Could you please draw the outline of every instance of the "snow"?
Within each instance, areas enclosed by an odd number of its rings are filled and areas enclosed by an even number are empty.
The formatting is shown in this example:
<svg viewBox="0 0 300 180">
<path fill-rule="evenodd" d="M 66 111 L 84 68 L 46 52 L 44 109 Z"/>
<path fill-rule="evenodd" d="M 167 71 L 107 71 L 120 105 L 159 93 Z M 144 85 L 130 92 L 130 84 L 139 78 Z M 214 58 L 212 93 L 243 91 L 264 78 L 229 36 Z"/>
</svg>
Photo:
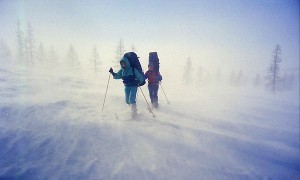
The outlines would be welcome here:
<svg viewBox="0 0 300 180">
<path fill-rule="evenodd" d="M 161 179 L 300 179 L 299 140 L 299 91 L 284 92 L 273 95 L 261 90 L 248 87 L 238 88 L 220 85 L 212 85 L 199 87 L 195 85 L 187 86 L 172 80 L 165 76 L 162 85 L 170 101 L 168 105 L 161 89 L 159 90 L 160 108 L 154 110 L 156 119 L 147 111 L 147 105 L 141 92 L 138 95 L 138 111 L 141 117 L 135 121 L 130 118 L 129 108 L 124 102 L 122 81 L 110 80 L 106 102 L 103 111 L 101 110 L 108 78 L 108 72 L 99 73 L 95 75 L 83 71 L 67 70 L 59 67 L 53 68 L 30 68 L 0 64 L 0 179 Z M 149 103 L 147 86 L 143 86 L 142 89 Z"/>
</svg>

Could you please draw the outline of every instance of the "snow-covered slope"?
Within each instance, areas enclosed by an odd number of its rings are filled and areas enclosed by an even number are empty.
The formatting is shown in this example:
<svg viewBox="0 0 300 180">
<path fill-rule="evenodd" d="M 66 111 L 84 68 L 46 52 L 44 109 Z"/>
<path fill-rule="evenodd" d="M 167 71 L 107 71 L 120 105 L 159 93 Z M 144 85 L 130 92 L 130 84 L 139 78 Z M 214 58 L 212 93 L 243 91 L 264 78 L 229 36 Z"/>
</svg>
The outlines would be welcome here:
<svg viewBox="0 0 300 180">
<path fill-rule="evenodd" d="M 0 71 L 0 179 L 145 179 L 298 179 L 300 172 L 299 145 L 299 110 L 298 93 L 281 94 L 276 96 L 253 90 L 249 91 L 235 90 L 228 87 L 222 87 L 222 91 L 216 86 L 212 88 L 187 87 L 164 79 L 163 86 L 171 103 L 169 105 L 160 90 L 160 108 L 154 112 L 157 118 L 153 118 L 147 109 L 147 105 L 141 92 L 138 95 L 138 111 L 141 115 L 138 120 L 131 120 L 129 112 L 129 107 L 124 103 L 122 82 L 111 79 L 104 110 L 101 111 L 108 77 L 108 73 L 91 76 L 82 71 L 66 72 L 57 68 L 54 73 L 44 69 L 31 69 L 2 65 Z M 147 86 L 142 88 L 144 94 L 148 98 Z"/>
</svg>

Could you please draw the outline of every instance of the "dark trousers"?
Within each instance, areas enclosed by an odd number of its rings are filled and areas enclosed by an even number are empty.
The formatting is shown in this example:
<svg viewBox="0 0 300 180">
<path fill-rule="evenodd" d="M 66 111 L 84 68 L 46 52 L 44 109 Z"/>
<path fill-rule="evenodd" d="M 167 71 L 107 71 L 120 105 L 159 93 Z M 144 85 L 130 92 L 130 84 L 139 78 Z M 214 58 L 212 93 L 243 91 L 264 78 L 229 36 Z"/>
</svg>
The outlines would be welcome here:
<svg viewBox="0 0 300 180">
<path fill-rule="evenodd" d="M 158 102 L 158 93 L 159 85 L 157 84 L 149 84 L 148 87 L 150 97 L 151 101 L 151 103 L 155 103 Z"/>
</svg>

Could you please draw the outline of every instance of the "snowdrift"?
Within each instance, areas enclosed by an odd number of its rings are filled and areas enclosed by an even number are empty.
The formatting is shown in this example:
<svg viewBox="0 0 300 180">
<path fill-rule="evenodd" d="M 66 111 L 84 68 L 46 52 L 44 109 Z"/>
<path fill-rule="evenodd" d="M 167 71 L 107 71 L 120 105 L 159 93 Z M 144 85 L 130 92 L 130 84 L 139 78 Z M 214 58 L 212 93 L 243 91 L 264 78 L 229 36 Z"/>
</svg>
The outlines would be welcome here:
<svg viewBox="0 0 300 180">
<path fill-rule="evenodd" d="M 167 104 L 162 92 L 159 90 L 160 108 L 154 110 L 156 119 L 148 112 L 146 103 L 140 90 L 138 94 L 138 110 L 140 117 L 136 121 L 130 118 L 129 107 L 125 104 L 123 94 L 123 86 L 121 81 L 111 80 L 104 109 L 101 111 L 108 75 L 108 73 L 90 75 L 83 71 L 56 69 L 55 73 L 43 68 L 27 68 L 2 65 L 0 71 L 0 179 L 184 179 L 299 179 L 300 170 L 299 147 L 299 94 L 291 92 L 273 96 L 259 90 L 251 89 L 246 90 L 215 86 L 211 87 L 184 86 L 179 83 L 169 82 L 168 78 L 164 78 L 163 85 L 171 103 Z M 142 86 L 143 93 L 148 97 L 147 86 Z"/>
</svg>

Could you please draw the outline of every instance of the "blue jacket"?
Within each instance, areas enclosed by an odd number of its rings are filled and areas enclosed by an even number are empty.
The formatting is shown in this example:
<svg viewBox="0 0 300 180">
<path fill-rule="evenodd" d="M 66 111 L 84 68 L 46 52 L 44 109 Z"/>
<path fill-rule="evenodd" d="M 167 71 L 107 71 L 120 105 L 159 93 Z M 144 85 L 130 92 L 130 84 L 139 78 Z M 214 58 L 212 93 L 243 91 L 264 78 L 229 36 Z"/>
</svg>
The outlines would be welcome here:
<svg viewBox="0 0 300 180">
<path fill-rule="evenodd" d="M 120 62 L 123 61 L 125 62 L 126 66 L 126 67 L 124 70 L 123 68 L 116 73 L 113 77 L 115 78 L 113 79 L 122 79 L 125 86 L 137 86 L 144 81 L 144 77 L 143 75 L 139 73 L 137 69 L 131 67 L 128 59 L 124 57 L 123 57 Z"/>
</svg>

